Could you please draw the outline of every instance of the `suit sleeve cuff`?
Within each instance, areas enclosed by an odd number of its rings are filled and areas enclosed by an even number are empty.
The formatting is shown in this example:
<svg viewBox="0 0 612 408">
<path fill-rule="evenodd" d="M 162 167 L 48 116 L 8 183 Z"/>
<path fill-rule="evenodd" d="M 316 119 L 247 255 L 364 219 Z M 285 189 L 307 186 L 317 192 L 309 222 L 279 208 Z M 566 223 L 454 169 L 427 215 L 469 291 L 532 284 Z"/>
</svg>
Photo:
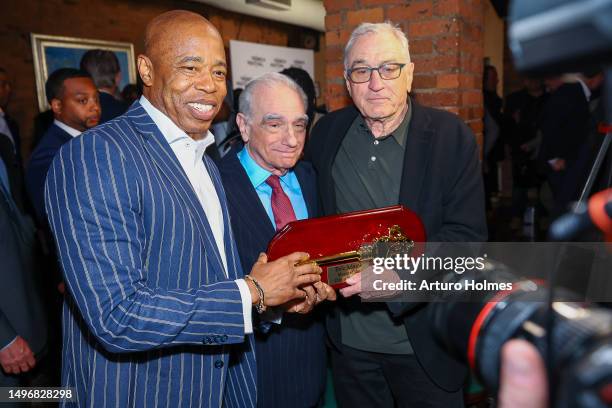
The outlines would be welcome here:
<svg viewBox="0 0 612 408">
<path fill-rule="evenodd" d="M 253 333 L 252 314 L 252 299 L 250 291 L 244 279 L 237 279 L 235 281 L 239 289 L 242 301 L 242 305 L 244 322 L 244 327 L 245 335 Z"/>
<path fill-rule="evenodd" d="M 0 349 L 0 351 L 3 351 L 10 346 L 17 340 L 17 336 L 11 341 Z"/>
</svg>

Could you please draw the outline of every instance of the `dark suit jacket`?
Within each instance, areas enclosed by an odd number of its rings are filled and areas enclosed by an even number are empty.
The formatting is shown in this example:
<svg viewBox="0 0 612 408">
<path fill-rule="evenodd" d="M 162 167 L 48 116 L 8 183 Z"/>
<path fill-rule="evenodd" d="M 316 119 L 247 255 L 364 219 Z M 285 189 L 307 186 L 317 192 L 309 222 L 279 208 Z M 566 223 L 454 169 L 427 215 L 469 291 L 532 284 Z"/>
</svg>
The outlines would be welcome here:
<svg viewBox="0 0 612 408">
<path fill-rule="evenodd" d="M 23 216 L 8 192 L 0 184 L 0 258 L 2 262 L 0 269 L 0 333 L 0 348 L 4 347 L 18 335 L 25 339 L 34 353 L 39 354 L 45 348 L 47 336 L 46 320 L 40 292 L 35 275 L 34 264 L 35 229 L 29 218 Z"/>
<path fill-rule="evenodd" d="M 125 113 L 129 107 L 127 104 L 122 101 L 118 100 L 111 95 L 107 93 L 103 92 L 99 92 L 99 95 L 101 111 L 100 124 L 102 124 L 115 118 Z"/>
<path fill-rule="evenodd" d="M 412 117 L 408 131 L 399 198 L 399 203 L 416 212 L 423 221 L 429 242 L 462 241 L 481 242 L 487 239 L 483 186 L 479 163 L 478 148 L 473 133 L 460 119 L 451 113 L 422 106 L 412 100 Z M 388 303 L 389 309 L 397 316 L 402 316 L 416 357 L 429 376 L 442 388 L 450 391 L 460 389 L 467 371 L 466 366 L 450 356 L 437 344 L 430 331 L 426 305 Z M 358 112 L 353 105 L 325 116 L 319 120 L 313 129 L 306 153 L 306 159 L 312 162 L 318 174 L 319 189 L 324 215 L 336 213 L 335 189 L 332 173 L 332 166 L 339 148 Z M 336 313 L 331 313 L 326 325 L 332 343 L 339 344 L 341 340 L 340 323 Z"/>
<path fill-rule="evenodd" d="M 281 326 L 273 324 L 268 333 L 257 333 L 256 340 L 257 375 L 258 383 L 258 407 L 313 407 L 318 403 L 325 389 L 326 363 L 325 335 L 320 310 L 316 310 L 313 314 L 305 315 L 284 314 Z M 243 270 L 247 273 L 252 267 L 261 252 L 265 252 L 270 239 L 275 235 L 275 229 L 236 154 L 239 149 L 233 148 L 218 164 L 228 201 L 231 222 Z M 310 218 L 318 215 L 317 196 L 314 171 L 310 163 L 298 162 L 294 170 L 299 182 Z"/>
<path fill-rule="evenodd" d="M 72 136 L 53 123 L 46 132 L 38 145 L 31 155 L 26 172 L 26 186 L 33 206 L 34 206 L 38 219 L 44 222 L 45 218 L 44 199 L 44 186 L 48 171 L 53 159 L 61 146 L 71 140 Z"/>
<path fill-rule="evenodd" d="M 543 138 L 540 153 L 544 161 L 555 158 L 561 158 L 565 159 L 569 167 L 577 157 L 581 146 L 585 141 L 588 128 L 589 106 L 580 83 L 570 83 L 563 85 L 550 95 L 543 108 L 541 126 Z"/>
</svg>

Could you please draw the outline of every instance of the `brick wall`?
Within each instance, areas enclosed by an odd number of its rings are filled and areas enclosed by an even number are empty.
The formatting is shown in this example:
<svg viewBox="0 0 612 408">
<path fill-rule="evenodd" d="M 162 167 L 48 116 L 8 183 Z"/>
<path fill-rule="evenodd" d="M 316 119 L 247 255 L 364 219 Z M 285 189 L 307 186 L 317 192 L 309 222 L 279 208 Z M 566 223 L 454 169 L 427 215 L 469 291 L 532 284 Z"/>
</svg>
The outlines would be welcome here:
<svg viewBox="0 0 612 408">
<path fill-rule="evenodd" d="M 459 115 L 474 131 L 480 144 L 482 136 L 482 117 L 483 113 L 481 84 L 482 80 L 483 36 L 483 0 L 324 0 L 326 11 L 326 78 L 327 82 L 326 101 L 330 110 L 338 109 L 350 103 L 342 75 L 343 69 L 342 60 L 343 48 L 355 26 L 362 22 L 380 22 L 389 20 L 400 25 L 408 36 L 412 60 L 415 64 L 413 91 L 418 101 L 426 105 L 445 109 Z"/>
<path fill-rule="evenodd" d="M 19 122 L 24 146 L 22 154 L 26 157 L 30 154 L 33 119 L 38 112 L 30 36 L 31 32 L 45 34 L 98 39 L 104 40 L 130 42 L 134 44 L 136 54 L 143 52 L 142 36 L 147 22 L 155 16 L 165 11 L 175 9 L 185 9 L 197 12 L 208 18 L 220 31 L 228 48 L 230 39 L 235 39 L 266 44 L 286 46 L 295 38 L 299 37 L 300 28 L 295 26 L 216 9 L 196 2 L 179 0 L 3 0 L 0 9 L 0 65 L 6 69 L 13 80 L 13 95 L 8 111 Z M 323 71 L 315 75 L 323 77 Z M 322 64 L 315 64 L 318 68 Z"/>
</svg>

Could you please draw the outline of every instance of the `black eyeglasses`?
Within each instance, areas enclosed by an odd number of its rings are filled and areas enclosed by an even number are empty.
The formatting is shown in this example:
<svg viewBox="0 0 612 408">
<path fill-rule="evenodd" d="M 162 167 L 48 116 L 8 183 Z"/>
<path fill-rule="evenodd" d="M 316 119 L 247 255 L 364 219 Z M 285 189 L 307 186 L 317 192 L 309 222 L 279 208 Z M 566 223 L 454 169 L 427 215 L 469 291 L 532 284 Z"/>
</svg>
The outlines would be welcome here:
<svg viewBox="0 0 612 408">
<path fill-rule="evenodd" d="M 347 69 L 346 73 L 350 81 L 354 83 L 364 83 L 370 81 L 371 77 L 373 71 L 377 71 L 382 79 L 387 80 L 397 79 L 400 76 L 402 68 L 407 64 L 403 63 L 386 63 L 376 67 L 358 66 L 358 67 Z"/>
</svg>

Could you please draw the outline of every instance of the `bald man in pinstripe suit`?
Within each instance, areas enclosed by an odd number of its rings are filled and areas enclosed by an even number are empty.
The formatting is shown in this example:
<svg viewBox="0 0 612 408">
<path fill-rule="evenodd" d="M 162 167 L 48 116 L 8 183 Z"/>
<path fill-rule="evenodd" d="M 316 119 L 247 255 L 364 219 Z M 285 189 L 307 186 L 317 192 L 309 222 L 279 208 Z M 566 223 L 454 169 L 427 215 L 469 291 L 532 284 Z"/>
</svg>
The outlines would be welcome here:
<svg viewBox="0 0 612 408">
<path fill-rule="evenodd" d="M 252 336 L 251 310 L 291 303 L 293 311 L 305 311 L 311 303 L 302 287 L 319 281 L 320 268 L 311 264 L 295 267 L 295 263 L 308 255 L 296 252 L 270 264 L 261 255 L 248 276 L 244 277 L 231 231 L 225 196 L 216 167 L 202 152 L 215 139 L 208 129 L 225 95 L 226 66 L 223 43 L 217 30 L 199 14 L 176 10 L 156 17 L 146 28 L 145 54 L 138 57 L 138 70 L 144 84 L 143 97 L 125 114 L 70 141 L 59 150 L 47 177 L 45 196 L 46 208 L 57 246 L 68 291 L 63 312 L 63 351 L 62 386 L 75 387 L 75 400 L 64 405 L 107 407 L 250 407 L 256 404 L 256 375 Z"/>
</svg>

